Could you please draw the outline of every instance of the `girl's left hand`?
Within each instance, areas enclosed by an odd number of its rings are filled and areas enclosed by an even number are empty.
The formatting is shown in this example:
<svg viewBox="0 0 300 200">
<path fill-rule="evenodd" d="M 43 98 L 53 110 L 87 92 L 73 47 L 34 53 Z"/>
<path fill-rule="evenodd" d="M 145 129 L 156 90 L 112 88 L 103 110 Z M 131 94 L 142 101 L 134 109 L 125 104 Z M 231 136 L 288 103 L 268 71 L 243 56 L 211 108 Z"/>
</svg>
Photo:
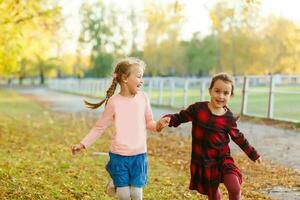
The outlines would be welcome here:
<svg viewBox="0 0 300 200">
<path fill-rule="evenodd" d="M 157 123 L 156 129 L 159 133 L 165 126 L 169 125 L 170 119 L 170 117 L 163 117 L 165 118 L 161 118 Z"/>
</svg>

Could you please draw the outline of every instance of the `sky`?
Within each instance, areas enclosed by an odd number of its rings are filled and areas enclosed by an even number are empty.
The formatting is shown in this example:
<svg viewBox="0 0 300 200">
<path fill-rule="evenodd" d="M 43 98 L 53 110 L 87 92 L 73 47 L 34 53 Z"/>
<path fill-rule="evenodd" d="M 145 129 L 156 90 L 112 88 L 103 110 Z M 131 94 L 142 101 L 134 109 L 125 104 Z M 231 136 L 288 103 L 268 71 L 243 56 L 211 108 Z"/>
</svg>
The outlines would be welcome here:
<svg viewBox="0 0 300 200">
<path fill-rule="evenodd" d="M 213 5 L 214 0 L 185 0 L 180 2 L 184 3 L 185 10 L 184 15 L 185 19 L 182 31 L 182 39 L 187 40 L 191 38 L 194 32 L 199 32 L 203 35 L 209 34 L 211 27 L 211 23 L 209 17 L 207 8 Z M 65 26 L 68 33 L 65 37 L 64 42 L 64 52 L 70 52 L 74 53 L 76 49 L 76 43 L 80 30 L 79 9 L 82 2 L 92 1 L 94 0 L 62 0 L 61 3 L 63 14 L 66 18 L 66 22 Z M 261 0 L 261 15 L 264 16 L 272 15 L 281 16 L 288 19 L 292 20 L 300 25 L 300 13 L 297 4 L 298 1 L 294 0 L 287 0 L 283 1 L 279 0 Z M 124 9 L 129 8 L 132 4 L 136 8 L 142 12 L 143 4 L 143 0 L 106 0 L 106 2 L 109 2 L 118 7 Z M 155 0 L 156 2 L 161 3 L 165 3 L 175 1 L 173 0 Z"/>
</svg>

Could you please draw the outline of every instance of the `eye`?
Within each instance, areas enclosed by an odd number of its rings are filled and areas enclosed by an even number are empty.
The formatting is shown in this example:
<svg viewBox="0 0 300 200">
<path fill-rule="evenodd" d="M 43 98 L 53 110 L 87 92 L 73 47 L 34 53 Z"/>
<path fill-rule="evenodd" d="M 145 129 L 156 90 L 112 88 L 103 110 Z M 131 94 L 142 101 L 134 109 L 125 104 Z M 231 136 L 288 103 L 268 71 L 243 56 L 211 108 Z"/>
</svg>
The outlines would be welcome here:
<svg viewBox="0 0 300 200">
<path fill-rule="evenodd" d="M 219 89 L 215 89 L 216 94 L 217 93 L 220 93 L 220 90 Z"/>
<path fill-rule="evenodd" d="M 226 90 L 224 93 L 225 96 L 228 96 L 229 94 L 228 90 L 227 92 Z"/>
</svg>

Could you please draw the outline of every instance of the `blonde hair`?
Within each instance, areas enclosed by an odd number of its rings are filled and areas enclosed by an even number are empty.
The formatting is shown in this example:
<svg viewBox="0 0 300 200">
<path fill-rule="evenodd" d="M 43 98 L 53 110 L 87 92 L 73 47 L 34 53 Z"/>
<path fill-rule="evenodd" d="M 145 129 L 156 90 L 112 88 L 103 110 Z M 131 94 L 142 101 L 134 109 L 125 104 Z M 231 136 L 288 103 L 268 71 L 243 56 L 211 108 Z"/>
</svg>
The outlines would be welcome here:
<svg viewBox="0 0 300 200">
<path fill-rule="evenodd" d="M 106 106 L 108 100 L 114 93 L 116 89 L 118 83 L 120 84 L 122 80 L 122 75 L 126 75 L 127 78 L 130 74 L 132 65 L 133 66 L 138 66 L 142 68 L 144 70 L 146 66 L 145 62 L 137 58 L 131 57 L 127 57 L 129 58 L 122 59 L 117 62 L 114 66 L 116 66 L 114 68 L 113 79 L 111 84 L 109 88 L 106 92 L 106 96 L 105 99 L 104 99 L 98 103 L 91 103 L 85 100 L 84 101 L 86 107 L 93 109 L 100 107 L 104 102 Z"/>
<path fill-rule="evenodd" d="M 210 90 L 212 89 L 214 85 L 217 80 L 221 80 L 227 83 L 230 83 L 232 87 L 230 96 L 233 96 L 234 94 L 234 82 L 232 78 L 232 77 L 225 73 L 221 73 L 217 74 L 213 76 L 210 84 L 209 89 Z"/>
</svg>

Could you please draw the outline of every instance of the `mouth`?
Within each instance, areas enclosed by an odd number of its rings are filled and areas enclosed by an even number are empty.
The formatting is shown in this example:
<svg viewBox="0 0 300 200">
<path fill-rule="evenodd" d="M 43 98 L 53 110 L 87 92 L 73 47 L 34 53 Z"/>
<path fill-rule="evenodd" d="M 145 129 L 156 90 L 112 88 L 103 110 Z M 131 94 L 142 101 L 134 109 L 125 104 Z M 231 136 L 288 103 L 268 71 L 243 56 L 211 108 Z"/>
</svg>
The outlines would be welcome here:
<svg viewBox="0 0 300 200">
<path fill-rule="evenodd" d="M 224 101 L 216 100 L 216 103 L 220 104 L 224 104 L 226 102 Z"/>
<path fill-rule="evenodd" d="M 142 84 L 138 84 L 137 87 L 138 88 L 140 89 L 142 86 Z"/>
</svg>

